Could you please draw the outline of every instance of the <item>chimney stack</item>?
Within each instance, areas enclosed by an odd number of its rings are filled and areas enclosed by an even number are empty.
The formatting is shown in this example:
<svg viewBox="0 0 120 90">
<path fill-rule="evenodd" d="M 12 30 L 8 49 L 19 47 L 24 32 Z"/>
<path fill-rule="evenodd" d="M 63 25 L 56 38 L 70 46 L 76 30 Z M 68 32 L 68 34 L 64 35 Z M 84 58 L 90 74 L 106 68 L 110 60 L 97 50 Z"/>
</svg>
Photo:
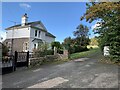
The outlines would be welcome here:
<svg viewBox="0 0 120 90">
<path fill-rule="evenodd" d="M 26 22 L 27 24 L 28 18 L 26 12 L 22 17 L 21 25 L 24 26 L 25 26 Z"/>
</svg>

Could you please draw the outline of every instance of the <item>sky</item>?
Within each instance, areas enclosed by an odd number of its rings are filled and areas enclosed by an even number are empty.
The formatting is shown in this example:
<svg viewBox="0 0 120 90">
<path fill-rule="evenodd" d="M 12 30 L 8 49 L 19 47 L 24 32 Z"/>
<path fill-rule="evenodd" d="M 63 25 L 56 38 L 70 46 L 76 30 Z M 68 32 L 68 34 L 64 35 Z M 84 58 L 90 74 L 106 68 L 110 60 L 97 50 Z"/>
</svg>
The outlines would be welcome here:
<svg viewBox="0 0 120 90">
<path fill-rule="evenodd" d="M 90 38 L 95 36 L 92 30 L 96 25 L 96 22 L 90 23 L 86 22 L 85 20 L 81 21 L 80 22 L 80 18 L 86 11 L 86 3 L 84 2 L 3 2 L 2 5 L 2 29 L 0 29 L 0 36 L 4 38 L 5 40 L 6 36 L 5 29 L 6 28 L 10 26 L 14 25 L 14 23 L 10 21 L 18 22 L 16 23 L 19 24 L 21 23 L 21 18 L 24 13 L 27 13 L 29 18 L 28 17 L 28 22 L 39 21 L 41 21 L 47 29 L 48 31 L 49 32 L 56 36 L 56 41 L 63 42 L 64 39 L 69 36 L 74 37 L 73 35 L 73 31 L 75 31 L 77 26 L 80 24 L 86 25 L 91 28 L 89 32 L 91 34 L 90 37 Z"/>
</svg>

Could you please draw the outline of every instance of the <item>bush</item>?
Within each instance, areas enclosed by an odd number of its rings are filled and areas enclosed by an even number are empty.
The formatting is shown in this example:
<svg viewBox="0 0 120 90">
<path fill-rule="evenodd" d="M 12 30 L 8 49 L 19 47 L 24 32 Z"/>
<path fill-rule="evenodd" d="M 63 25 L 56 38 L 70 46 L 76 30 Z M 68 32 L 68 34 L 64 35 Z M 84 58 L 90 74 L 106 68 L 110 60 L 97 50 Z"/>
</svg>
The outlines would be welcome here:
<svg viewBox="0 0 120 90">
<path fill-rule="evenodd" d="M 50 49 L 52 50 L 46 50 L 46 54 L 49 55 L 53 55 L 54 54 L 54 50 Z"/>
<path fill-rule="evenodd" d="M 74 46 L 69 50 L 70 52 L 70 54 L 80 52 L 87 51 L 89 49 L 85 46 L 76 46 L 78 45 Z"/>
<path fill-rule="evenodd" d="M 58 49 L 57 52 L 57 53 L 62 54 L 63 54 L 63 50 Z"/>
<path fill-rule="evenodd" d="M 3 44 L 2 45 L 2 56 L 6 56 L 7 55 L 9 50 L 8 47 Z"/>
</svg>

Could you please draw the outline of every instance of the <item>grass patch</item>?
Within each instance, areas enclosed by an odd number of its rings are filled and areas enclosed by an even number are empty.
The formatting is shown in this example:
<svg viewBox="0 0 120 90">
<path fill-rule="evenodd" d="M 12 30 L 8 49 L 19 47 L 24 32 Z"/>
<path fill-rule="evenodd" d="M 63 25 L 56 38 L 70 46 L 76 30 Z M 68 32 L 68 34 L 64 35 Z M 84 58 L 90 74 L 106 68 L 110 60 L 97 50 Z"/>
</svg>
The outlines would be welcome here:
<svg viewBox="0 0 120 90">
<path fill-rule="evenodd" d="M 81 52 L 77 53 L 74 53 L 70 55 L 70 59 L 76 59 L 85 57 L 89 57 L 96 53 L 97 52 L 101 50 L 99 48 L 95 48 L 93 49 L 92 49 L 88 51 Z"/>
</svg>

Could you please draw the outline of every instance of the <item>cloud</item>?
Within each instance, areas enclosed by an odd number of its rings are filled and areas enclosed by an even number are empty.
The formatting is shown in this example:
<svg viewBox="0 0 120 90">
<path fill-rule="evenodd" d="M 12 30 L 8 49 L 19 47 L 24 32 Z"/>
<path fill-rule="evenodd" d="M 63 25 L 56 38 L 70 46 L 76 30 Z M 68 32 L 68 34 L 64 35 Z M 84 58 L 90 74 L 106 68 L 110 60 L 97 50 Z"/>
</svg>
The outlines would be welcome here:
<svg viewBox="0 0 120 90">
<path fill-rule="evenodd" d="M 6 32 L 2 30 L 0 30 L 0 42 L 4 41 L 6 38 Z"/>
<path fill-rule="evenodd" d="M 19 4 L 20 7 L 26 10 L 30 9 L 31 7 L 31 5 L 24 3 Z"/>
</svg>

